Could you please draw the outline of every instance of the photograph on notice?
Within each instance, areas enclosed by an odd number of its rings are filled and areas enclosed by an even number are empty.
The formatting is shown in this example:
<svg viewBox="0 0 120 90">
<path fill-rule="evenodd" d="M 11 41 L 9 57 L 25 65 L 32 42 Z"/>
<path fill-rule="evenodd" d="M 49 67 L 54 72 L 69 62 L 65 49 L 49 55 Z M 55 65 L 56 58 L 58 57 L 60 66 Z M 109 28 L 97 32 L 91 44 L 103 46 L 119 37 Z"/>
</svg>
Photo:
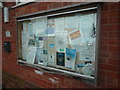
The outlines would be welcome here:
<svg viewBox="0 0 120 90">
<path fill-rule="evenodd" d="M 64 66 L 65 66 L 65 53 L 58 52 L 56 53 L 57 57 L 57 65 Z"/>
<path fill-rule="evenodd" d="M 28 45 L 35 45 L 35 39 L 30 39 L 28 43 Z"/>
</svg>

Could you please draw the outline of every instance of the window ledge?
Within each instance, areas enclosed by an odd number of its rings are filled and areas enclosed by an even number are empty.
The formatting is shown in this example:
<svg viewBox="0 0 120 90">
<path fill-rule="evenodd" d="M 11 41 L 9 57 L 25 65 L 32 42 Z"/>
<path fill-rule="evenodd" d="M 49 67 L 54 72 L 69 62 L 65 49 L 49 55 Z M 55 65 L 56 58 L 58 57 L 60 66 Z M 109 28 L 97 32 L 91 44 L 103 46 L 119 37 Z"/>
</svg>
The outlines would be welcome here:
<svg viewBox="0 0 120 90">
<path fill-rule="evenodd" d="M 22 64 L 20 65 L 24 64 L 23 65 L 25 64 L 25 66 L 29 66 L 35 68 L 39 67 L 40 68 L 52 71 L 53 72 L 54 72 L 58 73 L 56 72 L 60 73 L 64 74 L 62 73 L 69 75 L 77 77 L 80 77 L 84 79 L 94 80 L 94 77 L 89 76 L 80 74 L 79 73 L 69 72 L 71 71 L 62 70 L 60 69 L 47 66 L 40 65 L 36 64 L 32 64 L 25 62 L 27 61 L 18 60 L 18 64 Z"/>
</svg>

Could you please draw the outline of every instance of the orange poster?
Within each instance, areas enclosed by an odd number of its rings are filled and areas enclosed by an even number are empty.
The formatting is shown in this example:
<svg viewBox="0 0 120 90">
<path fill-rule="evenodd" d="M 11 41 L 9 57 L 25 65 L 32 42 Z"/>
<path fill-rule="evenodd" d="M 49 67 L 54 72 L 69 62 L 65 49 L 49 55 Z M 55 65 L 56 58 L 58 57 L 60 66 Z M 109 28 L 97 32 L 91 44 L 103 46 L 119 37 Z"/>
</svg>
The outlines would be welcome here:
<svg viewBox="0 0 120 90">
<path fill-rule="evenodd" d="M 70 33 L 71 40 L 74 39 L 78 38 L 79 36 L 80 38 L 80 31 L 79 30 L 75 32 L 71 34 Z"/>
</svg>

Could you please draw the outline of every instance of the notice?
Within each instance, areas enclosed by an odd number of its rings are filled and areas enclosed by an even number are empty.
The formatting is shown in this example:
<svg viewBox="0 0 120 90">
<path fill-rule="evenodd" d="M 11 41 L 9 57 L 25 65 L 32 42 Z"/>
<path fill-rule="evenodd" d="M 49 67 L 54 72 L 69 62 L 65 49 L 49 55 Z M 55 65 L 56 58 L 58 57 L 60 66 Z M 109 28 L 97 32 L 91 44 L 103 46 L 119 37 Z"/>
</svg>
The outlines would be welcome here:
<svg viewBox="0 0 120 90">
<path fill-rule="evenodd" d="M 50 36 L 54 36 L 55 34 L 55 19 L 48 19 L 48 26 L 46 32 L 47 35 Z"/>
<path fill-rule="evenodd" d="M 65 67 L 70 68 L 68 69 L 73 69 L 74 71 L 74 67 L 76 58 L 76 49 L 74 49 L 66 48 L 66 56 Z"/>
<path fill-rule="evenodd" d="M 71 32 L 77 29 L 78 31 L 79 27 L 79 16 L 71 16 L 69 17 L 65 17 L 65 30 L 69 32 Z"/>
<path fill-rule="evenodd" d="M 36 60 L 38 63 L 39 64 L 44 64 L 44 66 L 47 62 L 48 58 L 48 50 L 39 48 L 37 48 L 36 55 Z"/>
<path fill-rule="evenodd" d="M 57 62 L 56 60 L 57 64 L 57 65 L 61 66 L 65 66 L 65 53 L 57 52 L 56 54 Z"/>
<path fill-rule="evenodd" d="M 67 32 L 57 32 L 55 36 L 55 38 L 56 50 L 59 51 L 62 49 L 63 50 L 64 48 L 64 51 L 67 45 Z M 64 39 L 63 40 L 63 38 L 64 38 Z"/>
<path fill-rule="evenodd" d="M 79 56 L 79 60 L 93 61 L 95 60 L 95 43 L 91 43 L 93 44 L 89 44 L 80 46 L 79 53 L 80 51 Z"/>
<path fill-rule="evenodd" d="M 55 63 L 55 55 L 53 54 L 51 55 L 50 53 L 49 58 L 49 63 L 50 65 L 54 65 Z"/>
<path fill-rule="evenodd" d="M 32 30 L 36 29 L 36 34 L 37 36 L 41 35 L 45 35 L 47 27 L 47 18 L 46 17 L 42 17 L 42 18 L 37 19 L 35 25 L 36 23 L 36 27 Z"/>
<path fill-rule="evenodd" d="M 64 18 L 59 18 L 55 19 L 55 28 L 56 32 L 63 31 L 64 31 L 64 24 L 65 26 L 64 22 Z"/>
<path fill-rule="evenodd" d="M 25 60 L 27 60 L 28 52 L 28 47 L 22 47 L 22 58 Z"/>
<path fill-rule="evenodd" d="M 70 33 L 70 37 L 71 39 L 75 39 L 79 37 L 80 37 L 80 31 L 79 30 L 75 32 L 71 34 Z"/>
<path fill-rule="evenodd" d="M 31 45 L 28 49 L 28 51 L 27 62 L 31 64 L 34 64 L 35 57 L 36 53 L 36 47 L 32 46 Z"/>
</svg>

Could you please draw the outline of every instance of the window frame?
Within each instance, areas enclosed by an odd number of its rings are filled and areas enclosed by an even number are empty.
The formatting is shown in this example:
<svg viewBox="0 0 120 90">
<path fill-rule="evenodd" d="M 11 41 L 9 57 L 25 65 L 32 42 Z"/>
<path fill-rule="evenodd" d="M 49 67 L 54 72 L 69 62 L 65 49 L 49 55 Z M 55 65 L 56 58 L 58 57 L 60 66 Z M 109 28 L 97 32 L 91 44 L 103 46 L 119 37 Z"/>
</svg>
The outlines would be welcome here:
<svg viewBox="0 0 120 90">
<path fill-rule="evenodd" d="M 21 60 L 21 59 L 18 58 L 18 64 L 23 65 L 24 65 L 36 68 L 38 69 L 39 68 L 46 69 L 47 70 L 57 72 L 55 71 L 66 74 L 69 76 L 70 75 L 77 77 L 78 77 L 89 80 L 94 80 L 93 85 L 97 86 L 97 78 L 98 64 L 98 54 L 99 42 L 99 38 L 100 34 L 99 36 L 100 30 L 99 31 L 100 27 L 100 6 L 98 3 L 95 8 L 91 7 L 93 8 L 85 9 L 76 10 L 60 13 L 58 13 L 46 15 L 44 16 L 48 17 L 60 15 L 72 13 L 85 11 L 92 10 L 92 9 L 95 10 L 96 9 L 97 10 L 96 15 L 97 15 L 97 19 L 96 26 L 97 24 L 96 29 L 97 29 L 96 36 L 97 36 L 96 39 L 96 47 L 95 54 L 96 52 L 95 58 L 96 62 L 95 60 L 95 76 L 94 77 L 90 77 L 85 75 L 80 74 L 65 70 L 60 69 L 47 66 L 44 66 L 36 64 L 30 64 L 26 62 Z M 34 19 L 42 17 L 43 16 L 41 16 L 37 17 L 30 18 L 24 19 L 26 18 L 17 20 L 17 24 L 20 22 L 27 20 Z"/>
</svg>

